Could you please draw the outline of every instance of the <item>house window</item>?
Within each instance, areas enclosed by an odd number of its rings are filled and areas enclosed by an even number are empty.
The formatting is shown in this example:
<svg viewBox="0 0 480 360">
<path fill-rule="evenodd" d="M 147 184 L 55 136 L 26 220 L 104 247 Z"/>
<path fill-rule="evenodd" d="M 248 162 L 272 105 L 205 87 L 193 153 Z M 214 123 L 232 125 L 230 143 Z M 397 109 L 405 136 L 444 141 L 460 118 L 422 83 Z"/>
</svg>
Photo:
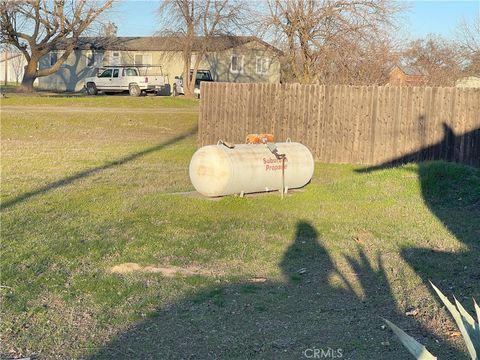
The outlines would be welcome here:
<svg viewBox="0 0 480 360">
<path fill-rule="evenodd" d="M 121 53 L 118 51 L 114 51 L 110 52 L 110 65 L 114 66 L 118 66 L 121 65 Z"/>
<path fill-rule="evenodd" d="M 144 58 L 143 60 L 145 65 L 152 65 L 152 54 L 144 54 Z"/>
<path fill-rule="evenodd" d="M 135 54 L 134 57 L 134 65 L 151 65 L 152 63 L 152 54 Z"/>
<path fill-rule="evenodd" d="M 58 52 L 54 51 L 50 52 L 50 66 L 52 66 L 57 62 L 58 58 Z"/>
<path fill-rule="evenodd" d="M 231 61 L 230 70 L 232 73 L 243 73 L 244 57 L 245 56 L 236 55 L 232 55 L 231 57 Z"/>
<path fill-rule="evenodd" d="M 268 58 L 260 57 L 256 57 L 256 73 L 259 74 L 265 74 L 268 72 L 269 64 L 269 60 Z"/>
<path fill-rule="evenodd" d="M 87 51 L 85 54 L 85 60 L 87 67 L 90 67 L 99 66 L 103 59 L 103 55 L 102 53 L 98 53 L 94 51 Z"/>
<path fill-rule="evenodd" d="M 95 53 L 92 51 L 88 51 L 86 54 L 86 66 L 89 67 L 93 67 L 95 64 Z"/>
<path fill-rule="evenodd" d="M 135 54 L 134 59 L 134 65 L 139 65 L 143 64 L 143 55 L 141 54 Z"/>
<path fill-rule="evenodd" d="M 102 66 L 103 58 L 103 53 L 99 52 L 91 51 L 90 50 L 85 53 L 85 65 L 90 68 L 94 67 L 98 67 Z"/>
<path fill-rule="evenodd" d="M 191 55 L 190 64 L 190 69 L 194 69 L 196 62 L 197 58 L 197 54 L 193 54 Z"/>
</svg>

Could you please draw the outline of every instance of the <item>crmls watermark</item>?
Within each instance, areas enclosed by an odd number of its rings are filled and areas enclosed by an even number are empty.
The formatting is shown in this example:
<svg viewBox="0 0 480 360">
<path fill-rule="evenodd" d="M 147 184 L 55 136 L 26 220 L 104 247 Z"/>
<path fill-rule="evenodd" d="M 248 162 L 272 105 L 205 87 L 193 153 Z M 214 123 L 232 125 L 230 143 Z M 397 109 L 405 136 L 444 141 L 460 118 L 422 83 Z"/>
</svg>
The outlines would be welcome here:
<svg viewBox="0 0 480 360">
<path fill-rule="evenodd" d="M 343 349 L 339 348 L 334 349 L 329 347 L 325 348 L 321 348 L 311 347 L 313 348 L 308 348 L 303 351 L 303 354 L 305 358 L 312 359 L 339 359 L 343 357 Z"/>
</svg>

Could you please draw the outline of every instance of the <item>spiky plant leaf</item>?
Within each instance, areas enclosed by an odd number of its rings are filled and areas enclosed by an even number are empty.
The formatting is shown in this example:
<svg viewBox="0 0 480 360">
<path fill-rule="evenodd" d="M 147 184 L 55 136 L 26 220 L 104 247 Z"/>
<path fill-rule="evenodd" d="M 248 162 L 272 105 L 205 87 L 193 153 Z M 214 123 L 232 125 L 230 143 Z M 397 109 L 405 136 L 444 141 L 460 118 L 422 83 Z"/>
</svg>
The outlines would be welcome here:
<svg viewBox="0 0 480 360">
<path fill-rule="evenodd" d="M 454 297 L 455 303 L 457 308 L 460 313 L 465 319 L 469 325 L 473 328 L 475 328 L 475 321 L 471 315 L 467 312 L 461 303 L 457 300 L 455 296 Z"/>
<path fill-rule="evenodd" d="M 477 323 L 480 327 L 480 308 L 476 302 L 475 298 L 474 300 L 474 305 L 477 317 Z"/>
<path fill-rule="evenodd" d="M 464 323 L 466 329 L 470 336 L 470 338 L 477 353 L 480 352 L 480 336 L 479 323 L 476 323 L 473 317 L 469 314 L 458 300 L 454 296 L 455 303 Z"/>
<path fill-rule="evenodd" d="M 425 347 L 425 346 L 421 344 L 412 337 L 407 334 L 402 330 L 392 323 L 386 319 L 384 320 L 387 324 L 397 336 L 405 347 L 406 347 L 411 354 L 415 356 L 417 360 L 436 360 L 437 358 L 430 353 Z"/>
<path fill-rule="evenodd" d="M 430 282 L 431 285 L 437 294 L 449 311 L 453 317 L 462 335 L 462 337 L 467 347 L 467 349 L 470 355 L 472 360 L 477 360 L 476 351 L 469 333 L 467 330 L 465 323 L 460 313 L 457 309 L 448 299 L 434 284 Z"/>
</svg>

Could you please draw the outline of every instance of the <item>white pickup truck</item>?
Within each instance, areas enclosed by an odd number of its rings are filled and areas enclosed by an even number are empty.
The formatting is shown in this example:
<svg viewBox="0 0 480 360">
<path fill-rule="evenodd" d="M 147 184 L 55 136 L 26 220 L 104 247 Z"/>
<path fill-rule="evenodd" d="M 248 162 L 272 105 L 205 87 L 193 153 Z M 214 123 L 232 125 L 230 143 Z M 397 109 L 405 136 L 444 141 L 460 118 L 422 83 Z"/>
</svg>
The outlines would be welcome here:
<svg viewBox="0 0 480 360">
<path fill-rule="evenodd" d="M 159 94 L 165 86 L 165 79 L 163 74 L 157 75 L 150 67 L 124 66 L 107 67 L 100 71 L 97 76 L 85 78 L 85 86 L 86 90 L 89 95 L 97 95 L 100 90 L 107 95 L 120 92 L 128 91 L 131 96 L 139 96 L 143 93 L 152 92 Z M 161 72 L 161 68 L 158 70 Z"/>
</svg>

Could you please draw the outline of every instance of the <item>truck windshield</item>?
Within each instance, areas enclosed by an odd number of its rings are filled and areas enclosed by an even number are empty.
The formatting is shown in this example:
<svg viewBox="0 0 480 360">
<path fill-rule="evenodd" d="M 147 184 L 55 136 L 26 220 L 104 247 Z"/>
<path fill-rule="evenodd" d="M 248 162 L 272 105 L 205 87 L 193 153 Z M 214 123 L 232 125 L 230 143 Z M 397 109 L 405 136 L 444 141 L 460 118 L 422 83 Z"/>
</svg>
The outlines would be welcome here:
<svg viewBox="0 0 480 360">
<path fill-rule="evenodd" d="M 128 68 L 124 69 L 124 76 L 138 76 L 137 70 L 133 68 Z"/>
<path fill-rule="evenodd" d="M 197 72 L 196 76 L 196 80 L 205 81 L 209 81 L 211 80 L 211 76 L 209 72 Z"/>
</svg>

